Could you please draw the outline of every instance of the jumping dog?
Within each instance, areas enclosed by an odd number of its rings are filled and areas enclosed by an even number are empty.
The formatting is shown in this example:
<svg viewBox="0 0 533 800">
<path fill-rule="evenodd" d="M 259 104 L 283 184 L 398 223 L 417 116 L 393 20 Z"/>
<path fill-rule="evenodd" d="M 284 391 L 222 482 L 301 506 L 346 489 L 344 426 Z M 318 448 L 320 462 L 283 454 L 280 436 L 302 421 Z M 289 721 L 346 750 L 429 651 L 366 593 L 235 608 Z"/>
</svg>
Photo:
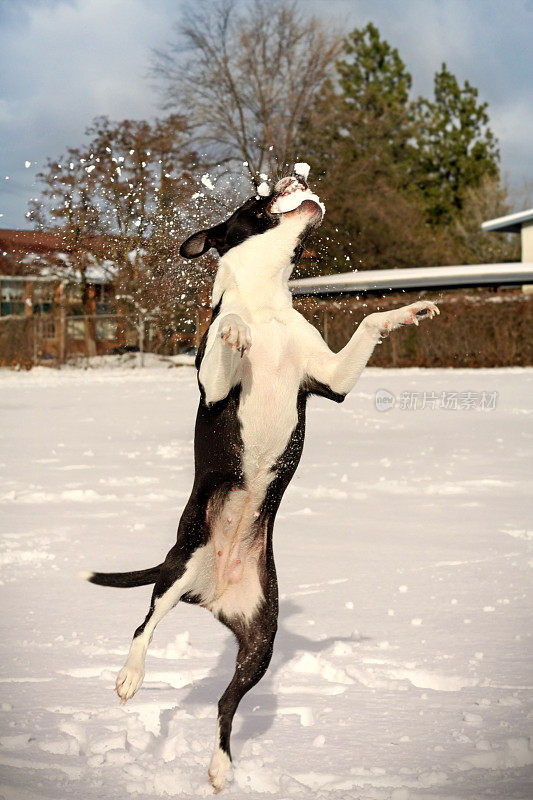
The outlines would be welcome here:
<svg viewBox="0 0 533 800">
<path fill-rule="evenodd" d="M 212 318 L 196 356 L 200 397 L 195 429 L 195 476 L 192 491 L 179 523 L 177 541 L 161 564 L 150 569 L 123 573 L 81 573 L 92 583 L 123 588 L 155 583 L 148 615 L 135 632 L 127 660 L 116 681 L 116 690 L 123 703 L 133 696 L 142 684 L 146 652 L 157 624 L 180 600 L 204 606 L 236 635 L 238 646 L 235 674 L 218 703 L 218 719 L 215 746 L 208 775 L 216 793 L 224 787 L 231 762 L 230 739 L 233 717 L 243 696 L 263 677 L 271 659 L 278 618 L 278 593 L 273 551 L 273 525 L 280 502 L 299 462 L 303 448 L 307 397 L 313 393 L 340 403 L 356 383 L 380 338 L 399 326 L 415 324 L 440 312 L 432 302 L 422 301 L 395 310 L 370 314 L 362 321 L 345 348 L 334 354 L 315 328 L 293 308 L 287 281 L 303 250 L 304 240 L 323 218 L 323 205 L 309 189 L 304 176 L 293 174 L 249 199 L 224 222 L 190 236 L 181 246 L 180 254 L 187 259 L 198 258 L 213 247 L 220 257 L 212 295 Z"/>
</svg>

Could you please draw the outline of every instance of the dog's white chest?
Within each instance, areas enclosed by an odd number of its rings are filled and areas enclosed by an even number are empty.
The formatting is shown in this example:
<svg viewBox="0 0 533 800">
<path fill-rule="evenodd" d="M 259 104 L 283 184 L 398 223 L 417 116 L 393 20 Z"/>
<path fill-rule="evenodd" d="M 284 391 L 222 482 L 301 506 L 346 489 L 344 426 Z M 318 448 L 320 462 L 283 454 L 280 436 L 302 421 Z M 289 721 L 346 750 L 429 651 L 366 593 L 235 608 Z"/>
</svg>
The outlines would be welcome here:
<svg viewBox="0 0 533 800">
<path fill-rule="evenodd" d="M 252 326 L 252 346 L 244 359 L 239 414 L 243 444 L 243 465 L 246 478 L 251 481 L 256 474 L 268 472 L 278 458 L 283 452 L 297 423 L 297 399 L 301 378 L 301 367 L 296 346 L 287 326 L 274 320 L 267 323 L 260 323 Z"/>
</svg>

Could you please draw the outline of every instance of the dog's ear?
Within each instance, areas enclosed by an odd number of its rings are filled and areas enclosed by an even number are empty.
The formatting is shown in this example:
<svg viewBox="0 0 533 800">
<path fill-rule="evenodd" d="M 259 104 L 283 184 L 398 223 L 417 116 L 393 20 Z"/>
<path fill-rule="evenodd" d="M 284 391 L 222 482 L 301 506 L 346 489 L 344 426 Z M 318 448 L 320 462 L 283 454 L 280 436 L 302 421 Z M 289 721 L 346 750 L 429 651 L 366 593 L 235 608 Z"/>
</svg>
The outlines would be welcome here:
<svg viewBox="0 0 533 800">
<path fill-rule="evenodd" d="M 182 257 L 190 259 L 198 257 L 207 252 L 210 248 L 214 246 L 213 233 L 213 228 L 200 231 L 192 235 L 181 244 L 179 253 Z"/>
</svg>

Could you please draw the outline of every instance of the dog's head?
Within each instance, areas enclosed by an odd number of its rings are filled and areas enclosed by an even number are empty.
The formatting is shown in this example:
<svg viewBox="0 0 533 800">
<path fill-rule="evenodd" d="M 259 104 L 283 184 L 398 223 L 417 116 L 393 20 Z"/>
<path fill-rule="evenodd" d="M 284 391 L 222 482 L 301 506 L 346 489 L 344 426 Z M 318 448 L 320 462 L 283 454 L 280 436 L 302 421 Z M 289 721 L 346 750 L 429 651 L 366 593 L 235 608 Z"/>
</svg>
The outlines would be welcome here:
<svg viewBox="0 0 533 800">
<path fill-rule="evenodd" d="M 304 178 L 300 175 L 293 175 L 281 179 L 271 191 L 265 182 L 258 189 L 258 194 L 250 198 L 225 221 L 211 228 L 197 232 L 188 238 L 180 247 L 180 253 L 183 257 L 191 259 L 202 255 L 213 247 L 221 257 L 252 239 L 260 246 L 264 244 L 270 248 L 275 248 L 277 239 L 285 251 L 293 239 L 292 256 L 299 256 L 305 238 L 313 228 L 320 224 L 324 213 L 324 207 L 316 195 L 311 192 Z M 279 237 L 272 233 L 275 228 L 280 233 Z M 268 234 L 267 240 L 261 238 Z"/>
</svg>

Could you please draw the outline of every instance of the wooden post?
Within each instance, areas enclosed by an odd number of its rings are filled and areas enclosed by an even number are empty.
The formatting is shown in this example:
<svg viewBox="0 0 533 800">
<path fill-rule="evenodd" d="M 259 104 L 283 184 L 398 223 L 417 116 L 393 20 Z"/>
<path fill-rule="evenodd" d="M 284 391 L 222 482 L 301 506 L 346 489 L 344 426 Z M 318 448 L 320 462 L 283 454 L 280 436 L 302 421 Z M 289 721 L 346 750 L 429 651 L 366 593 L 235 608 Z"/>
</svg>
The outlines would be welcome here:
<svg viewBox="0 0 533 800">
<path fill-rule="evenodd" d="M 33 316 L 32 324 L 33 328 L 33 360 L 34 366 L 38 366 L 37 347 L 37 332 L 36 330 L 37 320 L 36 316 Z"/>
<path fill-rule="evenodd" d="M 59 339 L 58 348 L 59 364 L 61 365 L 65 363 L 66 359 L 66 301 L 65 282 L 61 281 L 58 288 L 59 310 Z"/>
<path fill-rule="evenodd" d="M 144 349 L 145 327 L 145 321 L 144 316 L 141 315 L 137 328 L 139 341 L 139 365 L 142 369 L 144 366 Z"/>
<path fill-rule="evenodd" d="M 200 286 L 198 290 L 196 307 L 195 312 L 195 344 L 197 349 L 199 346 L 203 335 L 209 326 L 211 315 L 211 309 L 210 302 L 211 298 L 210 291 L 207 286 Z"/>
<path fill-rule="evenodd" d="M 29 316 L 33 315 L 33 293 L 34 281 L 25 282 L 24 289 L 24 312 L 25 316 Z"/>
</svg>

